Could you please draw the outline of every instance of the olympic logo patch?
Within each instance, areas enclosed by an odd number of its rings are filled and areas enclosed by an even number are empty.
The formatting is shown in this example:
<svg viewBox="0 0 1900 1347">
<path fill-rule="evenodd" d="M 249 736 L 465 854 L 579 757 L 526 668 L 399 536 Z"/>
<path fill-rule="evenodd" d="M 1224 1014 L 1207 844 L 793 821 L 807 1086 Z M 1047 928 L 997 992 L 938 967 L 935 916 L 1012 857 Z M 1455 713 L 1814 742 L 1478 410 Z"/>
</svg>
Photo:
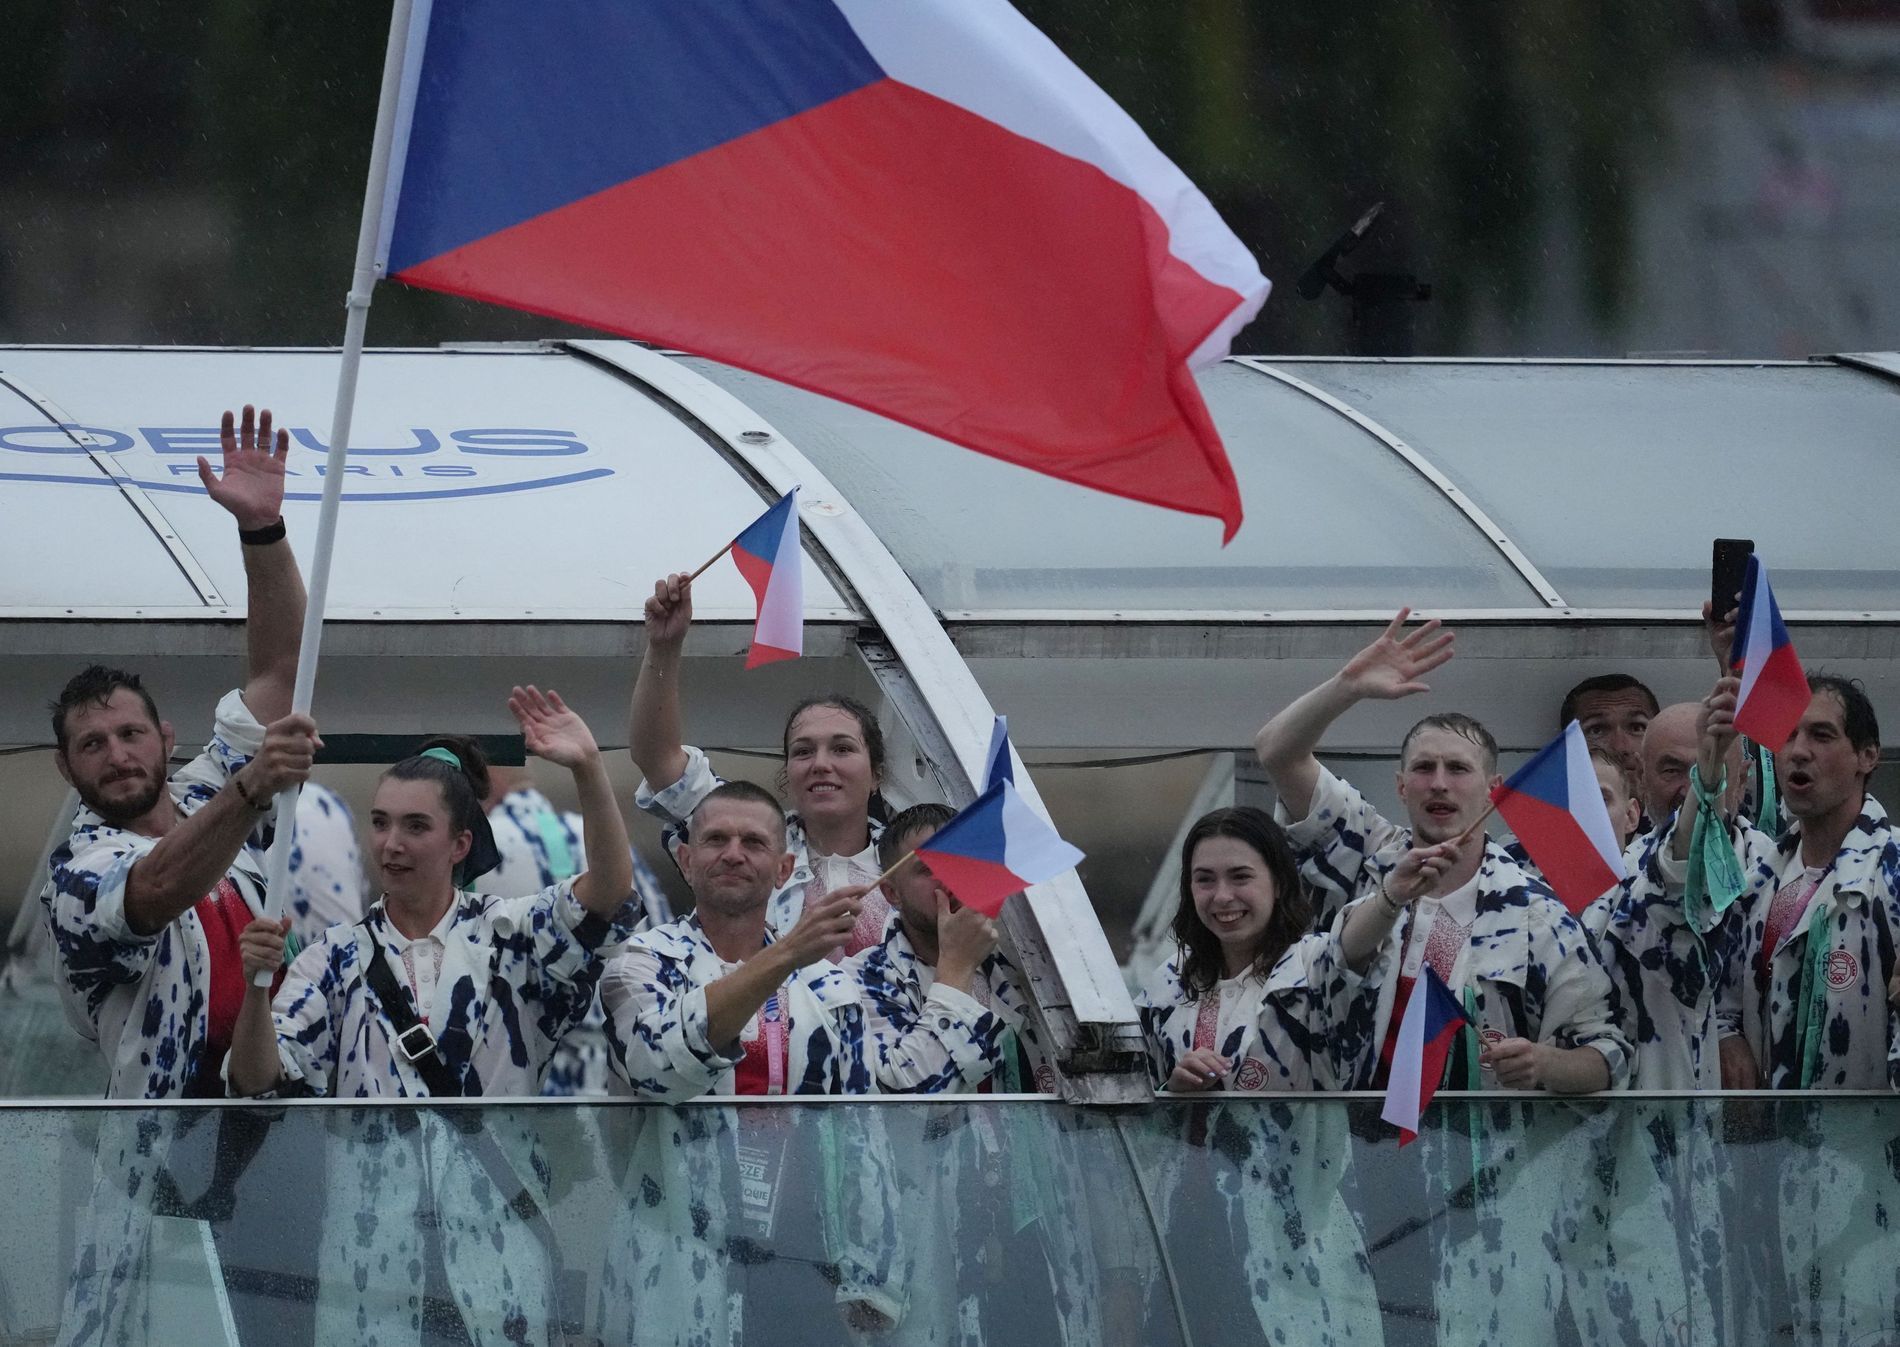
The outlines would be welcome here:
<svg viewBox="0 0 1900 1347">
<path fill-rule="evenodd" d="M 1855 956 L 1847 950 L 1837 949 L 1831 952 L 1826 959 L 1824 975 L 1827 986 L 1834 991 L 1845 991 L 1857 985 L 1860 980 L 1860 969 Z"/>
<path fill-rule="evenodd" d="M 1266 1078 L 1266 1068 L 1259 1060 L 1249 1057 L 1242 1062 L 1236 1073 L 1235 1085 L 1238 1090 L 1245 1091 L 1259 1090 L 1264 1086 Z"/>
</svg>

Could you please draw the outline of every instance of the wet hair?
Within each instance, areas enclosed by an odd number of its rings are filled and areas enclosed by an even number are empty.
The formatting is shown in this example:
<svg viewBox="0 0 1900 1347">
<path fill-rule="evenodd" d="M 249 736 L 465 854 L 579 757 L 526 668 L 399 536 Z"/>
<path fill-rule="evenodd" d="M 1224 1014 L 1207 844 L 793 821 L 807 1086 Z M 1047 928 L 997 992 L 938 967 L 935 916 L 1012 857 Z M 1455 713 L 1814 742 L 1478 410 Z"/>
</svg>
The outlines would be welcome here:
<svg viewBox="0 0 1900 1347">
<path fill-rule="evenodd" d="M 799 716 L 815 707 L 829 707 L 843 712 L 856 720 L 875 778 L 882 780 L 885 771 L 886 747 L 882 730 L 875 715 L 865 704 L 847 694 L 833 692 L 805 698 L 795 704 L 787 716 L 782 735 L 782 752 L 785 763 L 789 763 L 792 729 Z M 881 824 L 888 822 L 892 812 L 881 793 L 874 785 L 867 807 L 868 816 Z M 788 769 L 782 765 L 778 778 L 781 791 L 789 788 Z"/>
<path fill-rule="evenodd" d="M 1880 746 L 1880 737 L 1876 713 L 1862 683 L 1857 679 L 1822 671 L 1809 674 L 1807 680 L 1811 694 L 1830 691 L 1842 702 L 1844 716 L 1843 727 L 1849 743 L 1856 750 Z"/>
<path fill-rule="evenodd" d="M 1430 714 L 1417 722 L 1407 731 L 1400 745 L 1399 759 L 1402 770 L 1412 741 L 1422 730 L 1430 728 L 1445 730 L 1469 741 L 1481 749 L 1487 775 L 1495 773 L 1499 749 L 1495 738 L 1482 723 L 1470 716 L 1454 712 Z"/>
<path fill-rule="evenodd" d="M 1264 810 L 1249 806 L 1216 809 L 1197 820 L 1183 842 L 1180 866 L 1180 902 L 1173 929 L 1182 957 L 1180 974 L 1193 999 L 1215 988 L 1225 971 L 1219 938 L 1202 922 L 1193 902 L 1192 877 L 1194 852 L 1203 840 L 1229 836 L 1244 843 L 1262 858 L 1274 888 L 1274 906 L 1251 970 L 1263 974 L 1311 928 L 1314 914 L 1311 902 L 1299 879 L 1297 863 L 1284 830 Z"/>
<path fill-rule="evenodd" d="M 1588 756 L 1592 761 L 1612 768 L 1616 773 L 1626 799 L 1640 800 L 1639 783 L 1627 767 L 1617 760 L 1607 749 L 1598 744 L 1591 744 L 1588 749 Z"/>
<path fill-rule="evenodd" d="M 882 867 L 889 868 L 910 849 L 905 844 L 911 836 L 925 829 L 936 831 L 956 817 L 958 811 L 943 803 L 928 802 L 911 806 L 892 817 L 887 824 L 878 842 L 878 859 Z"/>
<path fill-rule="evenodd" d="M 64 752 L 68 745 L 66 722 L 71 711 L 88 706 L 105 707 L 117 690 L 126 689 L 136 693 L 144 704 L 154 726 L 161 724 L 155 701 L 144 687 L 140 675 L 94 663 L 73 676 L 49 706 L 55 741 L 60 751 Z"/>
<path fill-rule="evenodd" d="M 1576 717 L 1578 704 L 1583 697 L 1594 694 L 1611 694 L 1630 691 L 1639 692 L 1646 701 L 1649 715 L 1654 716 L 1660 712 L 1659 701 L 1651 689 L 1630 674 L 1612 673 L 1587 678 L 1569 690 L 1562 701 L 1558 719 L 1560 730 Z"/>
<path fill-rule="evenodd" d="M 455 868 L 453 879 L 459 889 L 500 865 L 501 858 L 483 804 L 491 786 L 487 760 L 476 740 L 465 736 L 441 735 L 426 739 L 413 754 L 386 769 L 382 779 L 434 782 L 439 788 L 453 832 L 469 831 L 473 839 L 469 852 Z M 431 753 L 432 749 L 453 756 L 454 763 Z"/>
<path fill-rule="evenodd" d="M 779 850 L 784 850 L 786 841 L 784 812 L 781 803 L 772 793 L 752 782 L 743 780 L 723 781 L 706 794 L 692 812 L 694 820 L 709 803 L 720 800 L 730 800 L 761 805 L 770 811 L 775 821 Z"/>
</svg>

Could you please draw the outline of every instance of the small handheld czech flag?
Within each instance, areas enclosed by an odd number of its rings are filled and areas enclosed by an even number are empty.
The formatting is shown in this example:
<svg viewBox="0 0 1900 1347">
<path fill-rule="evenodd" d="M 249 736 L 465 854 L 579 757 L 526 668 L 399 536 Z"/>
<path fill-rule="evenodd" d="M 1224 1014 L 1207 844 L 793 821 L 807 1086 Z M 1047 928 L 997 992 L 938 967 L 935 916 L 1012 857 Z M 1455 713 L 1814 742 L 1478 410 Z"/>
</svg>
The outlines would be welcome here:
<svg viewBox="0 0 1900 1347">
<path fill-rule="evenodd" d="M 1083 859 L 1083 853 L 1062 839 L 1006 780 L 989 786 L 975 801 L 915 849 L 916 855 L 960 902 L 991 917 L 997 916 L 1008 896 L 1054 878 Z"/>
<path fill-rule="evenodd" d="M 745 663 L 748 669 L 770 662 L 801 656 L 803 611 L 801 534 L 794 488 L 736 537 L 731 548 L 734 561 L 756 596 L 757 614 L 754 637 Z"/>
<path fill-rule="evenodd" d="M 1615 834 L 1581 727 L 1573 718 L 1563 732 L 1493 792 L 1494 803 L 1556 895 L 1575 916 L 1626 875 Z"/>
<path fill-rule="evenodd" d="M 1013 784 L 1013 769 L 1009 739 L 1007 717 L 998 715 L 995 720 L 987 757 L 985 776 L 985 789 L 1005 781 Z"/>
<path fill-rule="evenodd" d="M 1381 1118 L 1399 1129 L 1401 1147 L 1416 1139 L 1420 1117 L 1439 1087 L 1458 1029 L 1469 1022 L 1459 1004 L 1429 963 L 1423 965 L 1406 1006 L 1395 1047 Z"/>
<path fill-rule="evenodd" d="M 1757 555 L 1749 556 L 1736 622 L 1730 664 L 1741 676 L 1734 721 L 1736 730 L 1774 752 L 1782 748 L 1806 711 L 1812 697 L 1805 672 L 1787 633 L 1765 569 Z"/>
</svg>

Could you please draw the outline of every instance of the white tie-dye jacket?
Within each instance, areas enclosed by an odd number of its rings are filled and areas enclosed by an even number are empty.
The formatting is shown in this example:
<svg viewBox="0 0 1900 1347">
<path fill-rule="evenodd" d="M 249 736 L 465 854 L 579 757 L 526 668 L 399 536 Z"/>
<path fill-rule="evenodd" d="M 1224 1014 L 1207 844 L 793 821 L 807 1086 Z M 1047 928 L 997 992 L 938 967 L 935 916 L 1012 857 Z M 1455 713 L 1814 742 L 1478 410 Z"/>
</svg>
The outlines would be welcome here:
<svg viewBox="0 0 1900 1347">
<path fill-rule="evenodd" d="M 1633 840 L 1623 857 L 1629 878 L 1584 914 L 1615 988 L 1617 1017 L 1635 1052 L 1632 1088 L 1670 1090 L 1721 1088 L 1719 1039 L 1739 1031 L 1739 1019 L 1722 1011 L 1722 985 L 1732 952 L 1742 935 L 1744 907 L 1738 902 L 1719 914 L 1705 909 L 1692 930 L 1682 905 L 1684 867 L 1670 859 L 1675 823 L 1667 820 L 1661 829 Z M 1746 868 L 1759 835 L 1739 823 L 1731 828 L 1731 842 Z M 1693 813 L 1679 825 L 1693 826 Z"/>
<path fill-rule="evenodd" d="M 361 920 L 367 905 L 366 884 L 354 818 L 346 801 L 335 792 L 315 782 L 307 782 L 298 795 L 296 826 L 289 867 L 290 891 L 283 910 L 292 920 L 291 932 L 301 947 L 310 945 L 332 926 Z"/>
<path fill-rule="evenodd" d="M 1751 1045 L 1768 1088 L 1799 1089 L 1804 1051 L 1798 1031 L 1808 950 L 1807 927 L 1818 904 L 1823 911 L 1831 943 L 1824 960 L 1825 1010 L 1813 1089 L 1900 1089 L 1900 1018 L 1888 1003 L 1887 986 L 1896 968 L 1895 940 L 1900 940 L 1900 842 L 1881 804 L 1870 795 L 1807 908 L 1781 937 L 1765 975 L 1759 966 L 1767 918 L 1776 890 L 1801 871 L 1799 825 L 1772 841 L 1753 830 L 1744 852 L 1746 889 L 1729 912 L 1741 911 L 1740 936 L 1728 945 L 1723 1013 Z"/>
<path fill-rule="evenodd" d="M 1213 1050 L 1234 1063 L 1221 1088 L 1246 1091 L 1305 1091 L 1349 1088 L 1362 1060 L 1377 1048 L 1368 1041 L 1374 999 L 1365 993 L 1364 980 L 1345 966 L 1336 934 L 1324 931 L 1301 938 L 1265 973 L 1221 980 L 1210 992 L 1219 1002 Z M 1135 999 L 1148 1047 L 1152 1084 L 1164 1091 L 1179 1059 L 1192 1048 L 1204 1001 L 1190 993 L 1180 971 L 1180 952 L 1151 974 Z"/>
<path fill-rule="evenodd" d="M 570 879 L 526 898 L 506 899 L 480 894 L 458 894 L 432 1003 L 417 1009 L 463 1081 L 463 1097 L 534 1096 L 555 1043 L 585 1016 L 607 954 L 630 935 L 639 910 L 628 902 L 611 921 L 591 914 L 577 901 Z M 386 955 L 393 933 L 380 900 L 361 923 L 334 928 L 297 958 L 272 1004 L 286 1089 L 326 1096 L 359 1098 L 428 1096 L 429 1091 L 417 1069 L 395 1048 L 393 1027 L 365 973 L 371 949 L 364 925 L 371 926 Z"/>
<path fill-rule="evenodd" d="M 1200 1192 L 1211 1198 L 1192 1217 L 1225 1234 L 1242 1260 L 1236 1269 L 1268 1334 L 1300 1324 L 1299 1340 L 1320 1345 L 1380 1343 L 1379 1308 L 1362 1239 L 1339 1190 L 1348 1168 L 1351 1145 L 1345 1110 L 1212 1094 L 1181 1095 L 1149 1125 L 1130 1130 L 1162 1231 L 1179 1228 L 1178 1194 Z M 1192 1048 L 1206 995 L 1217 998 L 1213 1048 L 1234 1063 L 1219 1090 L 1305 1091 L 1344 1088 L 1366 1054 L 1373 1000 L 1342 961 L 1336 936 L 1323 931 L 1299 940 L 1264 974 L 1225 979 L 1199 998 L 1191 996 L 1180 974 L 1180 952 L 1152 974 L 1136 996 L 1149 1051 L 1151 1078 L 1163 1090 L 1181 1056 Z"/>
<path fill-rule="evenodd" d="M 735 1092 L 734 1070 L 744 1055 L 738 1043 L 714 1046 L 709 1038 L 705 988 L 739 966 L 721 959 L 694 915 L 638 934 L 609 965 L 600 988 L 613 1064 L 622 1084 L 642 1098 L 676 1101 Z M 726 1341 L 733 1236 L 739 1232 L 738 1213 L 709 1195 L 725 1191 L 719 1176 L 750 1109 L 767 1104 L 756 1096 L 735 1109 L 682 1110 L 668 1117 L 655 1113 L 654 1148 L 634 1158 L 654 1176 L 639 1181 L 642 1189 L 661 1193 L 680 1184 L 690 1203 L 664 1199 L 627 1214 L 627 1240 L 643 1283 L 667 1286 L 679 1309 L 692 1304 L 694 1331 L 674 1334 L 681 1340 Z M 796 1114 L 798 1131 L 808 1137 L 799 1162 L 824 1164 L 818 1184 L 825 1252 L 840 1302 L 863 1301 L 897 1321 L 908 1308 L 902 1271 L 911 1261 L 888 1196 L 896 1186 L 895 1168 L 878 1119 L 858 1109 L 824 1109 Z M 787 1032 L 786 1095 L 860 1095 L 876 1090 L 855 980 L 841 967 L 822 962 L 795 969 L 785 985 Z M 652 1313 L 637 1297 L 627 1304 L 628 1329 L 638 1338 Z M 610 1284 L 626 1276 L 623 1269 L 607 1273 Z"/>
<path fill-rule="evenodd" d="M 744 1057 L 738 1043 L 717 1046 L 710 1042 L 705 987 L 738 967 L 721 959 L 693 915 L 639 934 L 608 965 L 600 986 L 613 1065 L 635 1095 L 656 1100 L 684 1100 L 704 1094 L 733 1094 L 734 1069 Z M 856 981 L 840 967 L 821 962 L 794 970 L 786 985 L 786 1094 L 865 1094 L 875 1092 Z"/>
<path fill-rule="evenodd" d="M 66 1011 L 75 1028 L 98 1043 L 110 1070 L 107 1097 L 161 1099 L 185 1095 L 188 1085 L 216 1089 L 217 1065 L 200 1063 L 208 1029 L 209 947 L 195 911 L 187 910 L 165 928 L 149 936 L 133 932 L 125 917 L 125 886 L 132 866 L 160 841 L 110 824 L 89 808 L 80 809 L 67 841 L 54 851 L 42 902 L 58 955 L 58 979 Z M 219 792 L 261 747 L 265 732 L 234 689 L 218 703 L 213 737 L 199 755 L 170 778 L 169 789 L 182 814 L 190 815 Z M 264 867 L 262 849 L 269 846 L 270 828 L 261 822 L 228 874 L 257 906 L 262 899 Z"/>
<path fill-rule="evenodd" d="M 1471 989 L 1478 1033 L 1486 1039 L 1518 1037 L 1565 1048 L 1592 1047 L 1606 1059 L 1613 1089 L 1628 1084 L 1631 1048 L 1612 1014 L 1613 988 L 1587 933 L 1541 881 L 1514 862 L 1499 844 L 1489 838 L 1479 870 L 1476 912 L 1468 943 L 1456 961 L 1446 986 L 1462 1003 Z M 1369 899 L 1411 844 L 1411 831 L 1387 821 L 1356 789 L 1322 767 L 1308 816 L 1287 826 L 1305 880 L 1321 892 L 1321 905 L 1341 913 L 1332 922 L 1333 931 L 1343 930 L 1344 906 Z M 1397 919 L 1369 969 L 1364 983 L 1376 1000 L 1365 1052 L 1350 1087 L 1369 1087 L 1395 1006 L 1401 951 L 1419 909 L 1413 904 Z"/>
<path fill-rule="evenodd" d="M 934 968 L 918 958 L 895 912 L 887 920 L 884 941 L 853 956 L 845 966 L 857 980 L 864 1005 L 874 1071 L 881 1091 L 893 1093 L 957 1093 L 975 1090 L 985 1081 L 997 1076 L 996 1088 L 1004 1090 L 1005 1067 L 1015 1055 L 1017 1037 L 1035 1038 L 1015 968 L 998 953 L 988 957 L 979 971 L 987 1002 L 937 981 Z M 1032 1059 L 1042 1065 L 1039 1051 Z"/>
</svg>

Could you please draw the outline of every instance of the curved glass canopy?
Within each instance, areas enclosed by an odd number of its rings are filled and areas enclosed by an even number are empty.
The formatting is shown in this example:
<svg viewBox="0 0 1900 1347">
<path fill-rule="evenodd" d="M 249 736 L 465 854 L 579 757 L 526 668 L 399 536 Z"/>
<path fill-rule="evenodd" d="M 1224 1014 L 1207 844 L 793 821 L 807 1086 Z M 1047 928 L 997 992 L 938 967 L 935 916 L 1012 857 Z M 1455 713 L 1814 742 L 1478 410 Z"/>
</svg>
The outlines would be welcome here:
<svg viewBox="0 0 1900 1347">
<path fill-rule="evenodd" d="M 1783 611 L 1892 611 L 1900 594 L 1900 548 L 1889 544 L 1893 500 L 1900 485 L 1900 381 L 1832 364 L 1746 365 L 1275 361 L 1281 367 L 1330 392 L 1426 453 L 1512 535 L 1571 606 L 1592 609 L 1694 610 L 1707 594 L 1712 537 L 1753 537 L 1768 564 Z"/>
<path fill-rule="evenodd" d="M 1322 611 L 1376 609 L 1402 588 L 1422 607 L 1536 607 L 1537 595 L 1441 494 L 1380 442 L 1322 404 L 1239 364 L 1217 364 L 1200 380 L 1241 485 L 1247 518 L 1237 537 L 1223 549 L 1215 523 L 1090 491 L 971 452 L 869 412 L 711 361 L 686 358 L 693 367 L 765 415 L 850 494 L 933 606 L 945 613 L 1094 613 Z"/>
</svg>

